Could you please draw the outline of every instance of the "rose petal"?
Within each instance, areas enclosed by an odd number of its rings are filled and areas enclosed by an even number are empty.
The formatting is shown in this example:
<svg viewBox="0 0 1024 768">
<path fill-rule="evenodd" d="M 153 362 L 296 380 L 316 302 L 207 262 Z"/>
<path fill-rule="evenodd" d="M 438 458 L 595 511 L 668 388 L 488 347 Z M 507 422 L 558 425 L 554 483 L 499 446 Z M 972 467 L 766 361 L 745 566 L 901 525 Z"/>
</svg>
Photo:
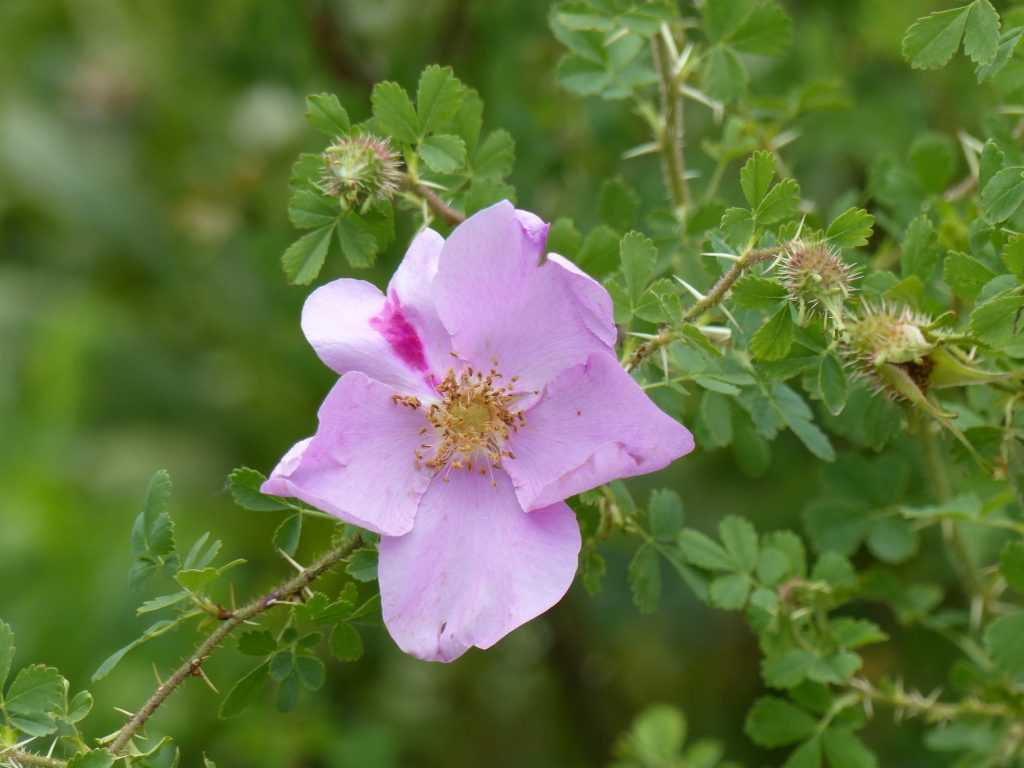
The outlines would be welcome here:
<svg viewBox="0 0 1024 768">
<path fill-rule="evenodd" d="M 444 245 L 433 289 L 439 316 L 452 335 L 453 350 L 462 359 L 485 371 L 494 365 L 508 378 L 514 375 L 521 379 L 521 389 L 538 390 L 558 373 L 585 360 L 591 352 L 607 351 L 609 335 L 591 285 L 581 289 L 580 279 L 559 262 L 542 261 L 548 227 L 531 214 L 516 211 L 510 203 L 502 202 L 475 214 L 454 230 Z"/>
<path fill-rule="evenodd" d="M 649 473 L 660 469 L 694 449 L 693 437 L 686 428 L 658 409 L 612 355 L 605 353 L 591 356 L 586 363 L 566 371 L 549 384 L 535 405 L 525 413 L 526 424 L 511 436 L 507 446 L 515 456 L 503 465 L 512 479 L 520 502 L 526 510 L 538 508 L 616 479 Z"/>
<path fill-rule="evenodd" d="M 380 544 L 379 579 L 384 620 L 393 639 L 407 653 L 426 660 L 452 661 L 472 646 L 487 649 L 511 631 L 550 608 L 564 595 L 573 581 L 580 547 L 580 534 L 574 513 L 561 502 L 526 514 L 517 502 L 509 477 L 499 470 L 494 476 L 496 487 L 492 487 L 490 478 L 462 471 L 453 472 L 448 483 L 437 477 L 422 500 L 413 531 L 401 537 L 382 537 Z"/>
<path fill-rule="evenodd" d="M 349 523 L 386 535 L 400 536 L 412 528 L 419 502 L 430 483 L 430 473 L 415 467 L 414 452 L 423 440 L 420 432 L 427 422 L 422 412 L 394 402 L 391 398 L 397 391 L 358 372 L 350 372 L 342 377 L 328 395 L 320 409 L 318 430 L 312 438 L 300 442 L 289 451 L 261 488 L 264 493 L 298 498 Z"/>
<path fill-rule="evenodd" d="M 308 340 L 325 363 L 340 374 L 361 370 L 372 378 L 410 392 L 430 392 L 437 373 L 446 369 L 451 340 L 439 320 L 431 298 L 430 284 L 434 277 L 443 240 L 436 232 L 427 229 L 415 238 L 393 279 L 387 297 L 370 282 L 352 279 L 339 279 L 317 289 L 307 298 L 302 315 L 302 328 Z"/>
</svg>

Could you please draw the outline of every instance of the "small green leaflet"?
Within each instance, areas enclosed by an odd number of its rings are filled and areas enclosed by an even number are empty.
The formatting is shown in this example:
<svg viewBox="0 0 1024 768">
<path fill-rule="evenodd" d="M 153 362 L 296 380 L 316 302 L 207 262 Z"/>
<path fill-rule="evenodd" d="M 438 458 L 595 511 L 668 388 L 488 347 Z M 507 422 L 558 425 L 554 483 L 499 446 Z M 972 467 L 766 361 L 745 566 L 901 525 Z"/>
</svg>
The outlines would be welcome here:
<svg viewBox="0 0 1024 768">
<path fill-rule="evenodd" d="M 963 41 L 964 51 L 975 64 L 986 65 L 994 60 L 998 51 L 1000 27 L 999 17 L 989 0 L 975 0 L 969 4 L 943 11 L 936 12 L 919 19 L 907 30 L 902 42 L 903 54 L 913 68 L 924 69 L 941 68 L 947 64 Z"/>
</svg>

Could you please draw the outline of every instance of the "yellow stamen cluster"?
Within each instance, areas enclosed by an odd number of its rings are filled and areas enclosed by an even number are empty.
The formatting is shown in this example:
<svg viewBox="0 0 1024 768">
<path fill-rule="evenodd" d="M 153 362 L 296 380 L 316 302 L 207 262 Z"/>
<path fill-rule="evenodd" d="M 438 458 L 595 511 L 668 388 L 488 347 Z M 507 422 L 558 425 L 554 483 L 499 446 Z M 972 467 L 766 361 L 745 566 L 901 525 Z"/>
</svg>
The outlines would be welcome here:
<svg viewBox="0 0 1024 768">
<path fill-rule="evenodd" d="M 502 383 L 503 377 L 494 367 L 486 373 L 469 367 L 458 375 L 451 369 L 437 388 L 441 400 L 427 406 L 424 413 L 429 424 L 420 431 L 425 440 L 414 452 L 416 468 L 424 467 L 435 472 L 446 470 L 445 479 L 450 471 L 462 469 L 484 475 L 501 466 L 502 458 L 515 458 L 504 446 L 510 435 L 526 423 L 524 413 L 515 409 L 515 402 L 522 393 L 516 391 L 517 377 L 513 377 L 506 383 Z M 395 395 L 394 403 L 415 409 L 422 408 L 418 398 Z"/>
</svg>

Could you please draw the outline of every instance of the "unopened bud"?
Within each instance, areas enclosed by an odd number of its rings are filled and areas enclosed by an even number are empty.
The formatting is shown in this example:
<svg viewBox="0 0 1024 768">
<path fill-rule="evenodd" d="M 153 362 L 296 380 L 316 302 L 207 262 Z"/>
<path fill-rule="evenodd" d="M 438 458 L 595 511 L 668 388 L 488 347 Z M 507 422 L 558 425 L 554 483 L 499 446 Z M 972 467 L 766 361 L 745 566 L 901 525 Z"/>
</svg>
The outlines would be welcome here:
<svg viewBox="0 0 1024 768">
<path fill-rule="evenodd" d="M 853 283 L 857 276 L 856 271 L 843 261 L 838 250 L 823 242 L 806 242 L 797 240 L 786 247 L 778 267 L 790 298 L 797 305 L 800 312 L 822 310 L 837 328 L 842 328 L 844 303 L 853 291 Z"/>
<path fill-rule="evenodd" d="M 371 135 L 354 135 L 337 138 L 322 154 L 324 166 L 318 185 L 325 194 L 339 198 L 344 208 L 364 207 L 376 202 L 389 200 L 398 190 L 402 176 L 398 154 L 393 151 L 388 140 Z"/>
</svg>

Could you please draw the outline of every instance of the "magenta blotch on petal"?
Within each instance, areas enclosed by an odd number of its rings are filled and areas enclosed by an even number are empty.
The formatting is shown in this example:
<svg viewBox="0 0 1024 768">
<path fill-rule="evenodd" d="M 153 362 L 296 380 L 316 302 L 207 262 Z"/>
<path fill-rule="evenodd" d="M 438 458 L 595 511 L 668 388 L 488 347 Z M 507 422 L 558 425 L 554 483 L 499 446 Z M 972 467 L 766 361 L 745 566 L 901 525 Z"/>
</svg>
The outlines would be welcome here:
<svg viewBox="0 0 1024 768">
<path fill-rule="evenodd" d="M 450 349 L 450 338 L 437 316 L 430 290 L 443 240 L 435 231 L 425 230 L 417 236 L 390 285 L 388 298 L 372 283 L 351 279 L 339 279 L 318 288 L 307 299 L 302 312 L 302 328 L 308 340 L 325 363 L 340 374 L 352 371 L 361 371 L 379 381 L 399 387 L 406 391 L 429 392 L 428 374 L 435 371 L 434 366 L 447 365 L 447 353 Z"/>
</svg>

